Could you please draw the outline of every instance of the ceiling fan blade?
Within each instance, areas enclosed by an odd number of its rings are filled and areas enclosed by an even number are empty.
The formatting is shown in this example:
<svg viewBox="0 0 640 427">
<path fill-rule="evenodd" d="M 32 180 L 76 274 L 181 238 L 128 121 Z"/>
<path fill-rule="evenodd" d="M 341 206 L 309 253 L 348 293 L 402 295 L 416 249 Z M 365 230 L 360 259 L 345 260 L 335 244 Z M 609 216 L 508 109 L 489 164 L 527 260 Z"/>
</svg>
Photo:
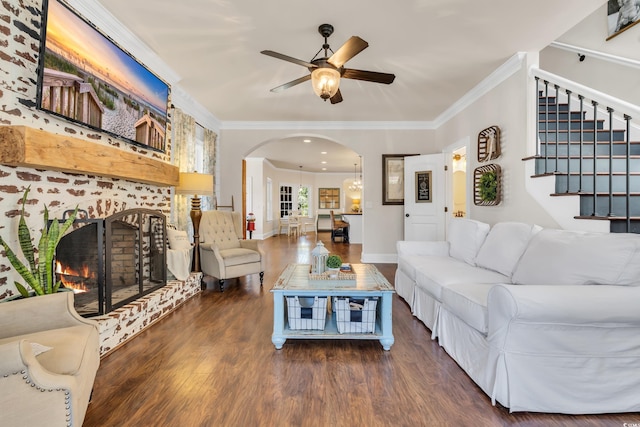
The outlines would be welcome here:
<svg viewBox="0 0 640 427">
<path fill-rule="evenodd" d="M 372 82 L 377 83 L 389 84 L 393 82 L 395 78 L 395 74 L 382 73 L 378 72 L 358 70 L 352 69 L 344 69 L 343 78 L 359 80 Z"/>
<path fill-rule="evenodd" d="M 338 90 L 334 96 L 330 98 L 331 105 L 332 104 L 336 104 L 342 102 L 343 100 L 340 90 L 338 88 Z"/>
<path fill-rule="evenodd" d="M 368 47 L 368 43 L 359 37 L 353 36 L 343 44 L 328 60 L 328 62 L 337 68 L 342 67 L 345 63 L 363 50 Z"/>
<path fill-rule="evenodd" d="M 294 58 L 280 53 L 269 50 L 262 50 L 261 53 L 272 57 L 290 62 L 299 65 L 303 66 L 307 68 L 316 68 L 316 65 L 309 62 Z"/>
<path fill-rule="evenodd" d="M 311 74 L 304 76 L 295 80 L 289 82 L 277 87 L 271 89 L 271 92 L 280 92 L 291 87 L 309 80 L 311 79 Z"/>
</svg>

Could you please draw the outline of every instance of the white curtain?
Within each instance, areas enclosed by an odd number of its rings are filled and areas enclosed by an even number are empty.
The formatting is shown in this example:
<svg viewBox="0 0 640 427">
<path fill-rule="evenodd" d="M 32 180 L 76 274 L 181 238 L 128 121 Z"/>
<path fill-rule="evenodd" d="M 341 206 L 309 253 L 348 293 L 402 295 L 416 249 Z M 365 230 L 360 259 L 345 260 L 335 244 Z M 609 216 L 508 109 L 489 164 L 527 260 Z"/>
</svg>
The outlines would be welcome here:
<svg viewBox="0 0 640 427">
<path fill-rule="evenodd" d="M 194 163 L 195 157 L 196 123 L 194 118 L 186 114 L 180 108 L 175 108 L 173 115 L 173 131 L 174 135 L 172 147 L 175 151 L 174 161 L 180 172 L 192 172 L 196 169 Z M 175 216 L 172 220 L 179 230 L 188 230 L 191 240 L 193 236 L 193 230 L 189 215 L 191 202 L 191 196 L 187 195 L 175 195 L 173 200 L 174 206 L 173 212 Z"/>
<path fill-rule="evenodd" d="M 216 196 L 215 187 L 216 182 L 215 178 L 216 164 L 216 145 L 217 135 L 214 131 L 204 128 L 204 158 L 203 173 L 207 173 L 213 175 L 213 183 L 214 193 L 212 197 L 202 197 L 202 210 L 210 210 L 215 209 L 215 205 L 214 201 Z"/>
<path fill-rule="evenodd" d="M 216 146 L 217 134 L 211 130 L 204 129 L 203 165 L 196 165 L 196 120 L 176 107 L 173 114 L 173 136 L 172 149 L 175 150 L 174 164 L 179 167 L 179 172 L 194 172 L 200 168 L 201 172 L 210 174 L 214 176 L 214 197 L 201 197 L 201 210 L 207 210 L 214 209 L 216 156 Z M 193 237 L 193 230 L 189 214 L 191 207 L 191 195 L 174 195 L 173 201 L 174 205 L 172 222 L 181 230 L 187 230 L 191 238 Z"/>
</svg>

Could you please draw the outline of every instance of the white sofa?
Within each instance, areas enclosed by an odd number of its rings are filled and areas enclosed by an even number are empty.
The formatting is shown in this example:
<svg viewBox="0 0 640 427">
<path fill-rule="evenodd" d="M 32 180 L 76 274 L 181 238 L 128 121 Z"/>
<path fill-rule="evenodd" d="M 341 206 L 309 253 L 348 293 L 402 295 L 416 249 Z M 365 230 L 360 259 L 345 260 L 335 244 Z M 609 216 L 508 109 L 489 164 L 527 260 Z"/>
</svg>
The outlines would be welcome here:
<svg viewBox="0 0 640 427">
<path fill-rule="evenodd" d="M 413 314 L 432 330 L 432 336 L 492 400 L 514 411 L 524 411 L 578 414 L 640 411 L 640 238 L 638 234 L 592 233 L 541 228 L 533 225 L 513 222 L 498 223 L 492 227 L 478 221 L 456 218 L 450 222 L 446 241 L 419 242 L 401 241 L 397 243 L 398 263 L 395 280 L 396 291 L 409 305 Z"/>
<path fill-rule="evenodd" d="M 97 322 L 80 317 L 74 309 L 72 292 L 61 292 L 54 294 L 34 297 L 0 303 L 0 381 L 0 425 L 32 427 L 79 426 L 83 423 L 100 360 L 99 351 L 99 335 Z"/>
</svg>

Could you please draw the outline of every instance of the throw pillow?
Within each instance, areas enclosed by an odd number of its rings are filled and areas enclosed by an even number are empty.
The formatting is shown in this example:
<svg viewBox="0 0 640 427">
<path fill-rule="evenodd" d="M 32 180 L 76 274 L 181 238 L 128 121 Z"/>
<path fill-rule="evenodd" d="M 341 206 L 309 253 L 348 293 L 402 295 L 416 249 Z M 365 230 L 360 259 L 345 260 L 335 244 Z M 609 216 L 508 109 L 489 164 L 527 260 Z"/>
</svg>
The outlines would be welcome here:
<svg viewBox="0 0 640 427">
<path fill-rule="evenodd" d="M 188 249 L 191 248 L 191 242 L 190 242 L 186 231 L 176 230 L 167 228 L 166 232 L 167 232 L 169 243 L 170 248 L 174 250 Z"/>
<path fill-rule="evenodd" d="M 636 234 L 583 232 L 549 229 L 544 229 L 533 237 L 516 268 L 511 281 L 516 284 L 529 285 L 636 285 L 640 278 L 640 239 Z"/>
<path fill-rule="evenodd" d="M 452 218 L 449 225 L 447 241 L 448 240 L 450 244 L 450 256 L 465 262 L 471 265 L 475 265 L 477 254 L 485 239 L 490 229 L 488 224 L 473 220 L 462 218 Z"/>
<path fill-rule="evenodd" d="M 540 226 L 515 222 L 502 222 L 494 225 L 491 229 L 477 256 L 476 261 L 477 266 L 498 272 L 510 278 L 517 263 L 524 252 L 532 236 L 536 233 L 541 230 Z"/>
</svg>

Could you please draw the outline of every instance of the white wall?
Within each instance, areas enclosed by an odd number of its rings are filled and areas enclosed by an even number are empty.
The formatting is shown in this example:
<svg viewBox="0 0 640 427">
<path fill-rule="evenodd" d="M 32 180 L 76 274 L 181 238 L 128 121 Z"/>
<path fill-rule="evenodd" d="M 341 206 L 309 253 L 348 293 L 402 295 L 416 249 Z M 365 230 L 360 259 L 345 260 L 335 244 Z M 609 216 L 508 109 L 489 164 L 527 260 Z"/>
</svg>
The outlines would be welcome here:
<svg viewBox="0 0 640 427">
<path fill-rule="evenodd" d="M 364 229 L 368 230 L 363 237 L 363 259 L 367 262 L 395 262 L 395 242 L 403 239 L 403 206 L 382 206 L 382 154 L 407 153 L 426 154 L 435 152 L 435 130 L 409 130 L 333 129 L 320 132 L 316 129 L 295 128 L 290 130 L 270 129 L 254 129 L 240 130 L 223 128 L 220 137 L 220 172 L 221 190 L 220 199 L 225 200 L 234 195 L 235 199 L 240 200 L 242 176 L 241 163 L 243 158 L 264 142 L 306 132 L 326 138 L 346 146 L 363 155 L 363 176 L 365 183 L 362 201 Z M 298 182 L 297 173 L 293 171 L 292 183 Z M 274 178 L 274 187 L 278 184 L 278 180 Z M 352 174 L 345 174 L 345 178 L 350 178 Z"/>
<path fill-rule="evenodd" d="M 526 178 L 523 158 L 527 157 L 527 74 L 524 65 L 520 70 L 457 115 L 437 130 L 437 143 L 439 147 L 446 147 L 466 137 L 470 138 L 471 144 L 467 157 L 468 182 L 472 182 L 474 169 L 480 165 L 477 160 L 477 145 L 478 133 L 489 126 L 496 125 L 501 129 L 501 156 L 492 162 L 500 165 L 503 173 L 503 183 L 502 202 L 497 206 L 475 206 L 473 203 L 467 207 L 468 217 L 492 224 L 501 221 L 518 221 L 536 223 L 543 226 L 558 227 L 557 223 L 530 197 L 525 187 Z M 468 186 L 469 191 L 473 191 L 473 184 Z"/>
<path fill-rule="evenodd" d="M 577 52 L 570 51 L 554 47 L 548 47 L 540 52 L 540 67 L 545 70 L 593 88 L 636 105 L 640 105 L 640 70 L 636 67 L 622 65 L 587 54 L 584 61 L 580 62 Z M 607 8 L 605 4 L 557 40 L 564 45 L 578 47 L 608 55 L 640 61 L 640 24 L 630 28 L 611 39 L 607 41 L 607 31 L 606 20 Z"/>
</svg>

